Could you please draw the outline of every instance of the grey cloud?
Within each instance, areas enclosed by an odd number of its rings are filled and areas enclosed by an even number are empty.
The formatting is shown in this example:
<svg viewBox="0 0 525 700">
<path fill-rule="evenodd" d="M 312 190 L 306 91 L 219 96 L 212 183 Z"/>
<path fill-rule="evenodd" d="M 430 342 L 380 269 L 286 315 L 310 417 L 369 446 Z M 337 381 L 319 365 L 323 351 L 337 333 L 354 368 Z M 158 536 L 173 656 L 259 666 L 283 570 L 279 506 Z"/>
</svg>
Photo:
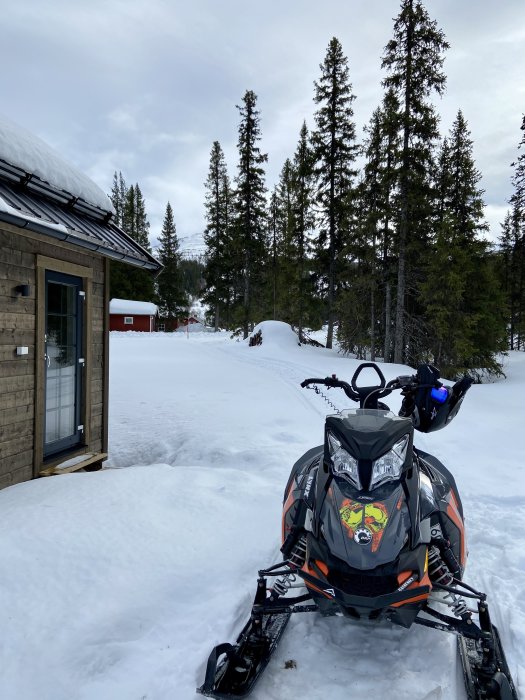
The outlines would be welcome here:
<svg viewBox="0 0 525 700">
<path fill-rule="evenodd" d="M 192 3 L 180 0 L 48 0 L 8 3 L 3 0 L 3 39 L 0 48 L 3 63 L 11 68 L 0 77 L 6 115 L 46 140 L 109 191 L 114 170 L 121 170 L 129 183 L 139 181 L 145 196 L 154 236 L 158 234 L 168 198 L 173 204 L 179 235 L 184 236 L 203 229 L 203 188 L 212 141 L 221 141 L 232 178 L 235 174 L 238 113 L 236 106 L 247 88 L 258 93 L 263 137 L 261 149 L 269 154 L 267 185 L 272 187 L 286 157 L 293 155 L 303 119 L 313 127 L 313 86 L 331 36 L 338 36 L 349 59 L 350 75 L 356 97 L 354 108 L 358 136 L 382 98 L 380 60 L 400 4 L 393 0 L 325 0 L 322 6 L 312 0 L 270 0 L 260 5 L 246 4 L 245 0 L 202 0 Z M 454 0 L 427 0 L 426 5 L 451 44 L 444 66 L 449 78 L 446 96 L 436 104 L 442 116 L 442 130 L 445 134 L 461 107 L 472 131 L 477 166 L 482 170 L 488 219 L 494 236 L 500 234 L 496 215 L 504 210 L 511 191 L 511 166 L 520 136 L 519 127 L 525 104 L 523 84 L 525 5 L 521 0 L 466 2 Z"/>
</svg>

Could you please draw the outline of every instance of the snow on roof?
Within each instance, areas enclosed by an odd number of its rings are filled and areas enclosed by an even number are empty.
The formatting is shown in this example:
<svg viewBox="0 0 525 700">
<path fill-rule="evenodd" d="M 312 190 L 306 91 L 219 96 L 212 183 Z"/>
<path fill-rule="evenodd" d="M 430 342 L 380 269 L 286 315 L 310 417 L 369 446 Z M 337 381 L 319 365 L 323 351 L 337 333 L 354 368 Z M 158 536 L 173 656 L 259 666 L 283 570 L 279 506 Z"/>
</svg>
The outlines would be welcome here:
<svg viewBox="0 0 525 700">
<path fill-rule="evenodd" d="M 157 312 L 157 307 L 154 303 L 130 300 L 118 299 L 110 299 L 110 314 L 122 314 L 145 315 L 154 316 Z"/>
<path fill-rule="evenodd" d="M 58 190 L 64 190 L 74 196 L 80 198 L 105 211 L 114 213 L 114 208 L 109 198 L 94 182 L 75 167 L 67 162 L 54 150 L 39 138 L 28 131 L 12 122 L 4 116 L 0 114 L 0 158 L 11 165 L 16 166 L 39 178 Z"/>
<path fill-rule="evenodd" d="M 24 213 L 24 219 L 27 221 L 31 221 L 38 224 L 39 226 L 60 232 L 67 236 L 68 232 L 66 227 L 61 224 L 56 224 L 48 221 L 42 218 L 38 218 Z M 20 217 L 20 211 L 11 206 L 0 195 L 0 211 L 16 217 Z"/>
</svg>

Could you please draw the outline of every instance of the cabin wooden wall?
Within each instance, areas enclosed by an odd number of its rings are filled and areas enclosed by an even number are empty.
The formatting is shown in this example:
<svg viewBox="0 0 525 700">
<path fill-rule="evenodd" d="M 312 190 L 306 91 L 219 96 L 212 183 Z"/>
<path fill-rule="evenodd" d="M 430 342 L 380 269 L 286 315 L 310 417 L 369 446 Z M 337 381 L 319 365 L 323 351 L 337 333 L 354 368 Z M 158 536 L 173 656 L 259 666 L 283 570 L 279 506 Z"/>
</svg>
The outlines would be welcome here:
<svg viewBox="0 0 525 700">
<path fill-rule="evenodd" d="M 0 488 L 33 478 L 43 466 L 38 447 L 35 451 L 35 425 L 37 434 L 41 433 L 38 423 L 44 416 L 37 414 L 36 376 L 37 320 L 38 279 L 37 260 L 41 256 L 92 269 L 91 297 L 88 301 L 91 310 L 90 347 L 86 347 L 86 358 L 89 369 L 88 404 L 89 408 L 86 437 L 89 443 L 80 451 L 104 452 L 107 448 L 107 366 L 108 344 L 107 286 L 109 282 L 107 261 L 100 256 L 48 238 L 43 235 L 23 231 L 14 226 L 0 222 Z M 32 290 L 29 297 L 16 296 L 15 289 L 19 284 L 29 284 Z M 20 346 L 27 346 L 30 354 L 18 357 L 15 350 Z"/>
</svg>

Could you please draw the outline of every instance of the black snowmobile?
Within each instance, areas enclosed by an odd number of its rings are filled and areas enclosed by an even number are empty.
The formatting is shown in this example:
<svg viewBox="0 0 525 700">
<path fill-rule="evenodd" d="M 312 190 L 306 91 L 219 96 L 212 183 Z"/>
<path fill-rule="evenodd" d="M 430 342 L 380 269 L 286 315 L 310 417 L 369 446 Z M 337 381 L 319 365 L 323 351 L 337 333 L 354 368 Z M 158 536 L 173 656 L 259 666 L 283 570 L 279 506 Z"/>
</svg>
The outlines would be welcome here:
<svg viewBox="0 0 525 700">
<path fill-rule="evenodd" d="M 220 699 L 240 698 L 248 695 L 272 656 L 292 613 L 317 611 L 324 615 L 341 615 L 351 620 L 387 620 L 407 628 L 414 623 L 456 634 L 468 700 L 519 700 L 495 626 L 491 622 L 485 595 L 462 581 L 467 558 L 462 505 L 453 476 L 437 458 L 413 446 L 414 428 L 426 433 L 443 428 L 454 418 L 472 381 L 466 378 L 447 388 L 438 380 L 440 372 L 430 365 L 422 365 L 415 376 L 401 376 L 387 383 L 377 364 L 365 362 L 358 367 L 350 383 L 331 377 L 305 380 L 301 386 L 314 388 L 320 394 L 319 385 L 340 389 L 361 407 L 347 410 L 326 417 L 324 445 L 308 450 L 292 469 L 284 495 L 281 550 L 285 561 L 260 571 L 251 616 L 234 644 L 225 643 L 215 647 L 209 656 L 204 684 L 196 691 L 205 696 Z M 381 400 L 398 388 L 404 397 L 400 413 L 396 416 Z M 375 371 L 380 383 L 374 386 L 358 386 L 358 377 L 366 367 Z M 306 594 L 292 597 L 291 589 L 305 586 Z"/>
</svg>

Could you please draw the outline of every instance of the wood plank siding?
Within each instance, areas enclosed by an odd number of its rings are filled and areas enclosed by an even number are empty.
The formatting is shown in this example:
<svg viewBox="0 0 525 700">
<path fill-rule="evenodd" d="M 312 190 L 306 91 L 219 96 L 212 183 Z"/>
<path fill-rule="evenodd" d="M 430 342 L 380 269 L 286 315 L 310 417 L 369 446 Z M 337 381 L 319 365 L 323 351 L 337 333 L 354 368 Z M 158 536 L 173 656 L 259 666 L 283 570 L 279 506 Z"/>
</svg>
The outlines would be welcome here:
<svg viewBox="0 0 525 700">
<path fill-rule="evenodd" d="M 84 380 L 84 444 L 69 455 L 107 452 L 108 347 L 109 329 L 108 301 L 109 269 L 108 261 L 99 254 L 0 222 L 0 488 L 38 476 L 42 469 L 60 461 L 59 459 L 43 461 L 44 396 L 43 392 L 44 360 L 44 276 L 47 269 L 83 277 L 86 291 L 84 354 L 86 361 Z M 17 285 L 30 285 L 30 297 L 21 297 L 14 292 Z M 17 356 L 16 347 L 28 346 L 28 355 Z"/>
</svg>

